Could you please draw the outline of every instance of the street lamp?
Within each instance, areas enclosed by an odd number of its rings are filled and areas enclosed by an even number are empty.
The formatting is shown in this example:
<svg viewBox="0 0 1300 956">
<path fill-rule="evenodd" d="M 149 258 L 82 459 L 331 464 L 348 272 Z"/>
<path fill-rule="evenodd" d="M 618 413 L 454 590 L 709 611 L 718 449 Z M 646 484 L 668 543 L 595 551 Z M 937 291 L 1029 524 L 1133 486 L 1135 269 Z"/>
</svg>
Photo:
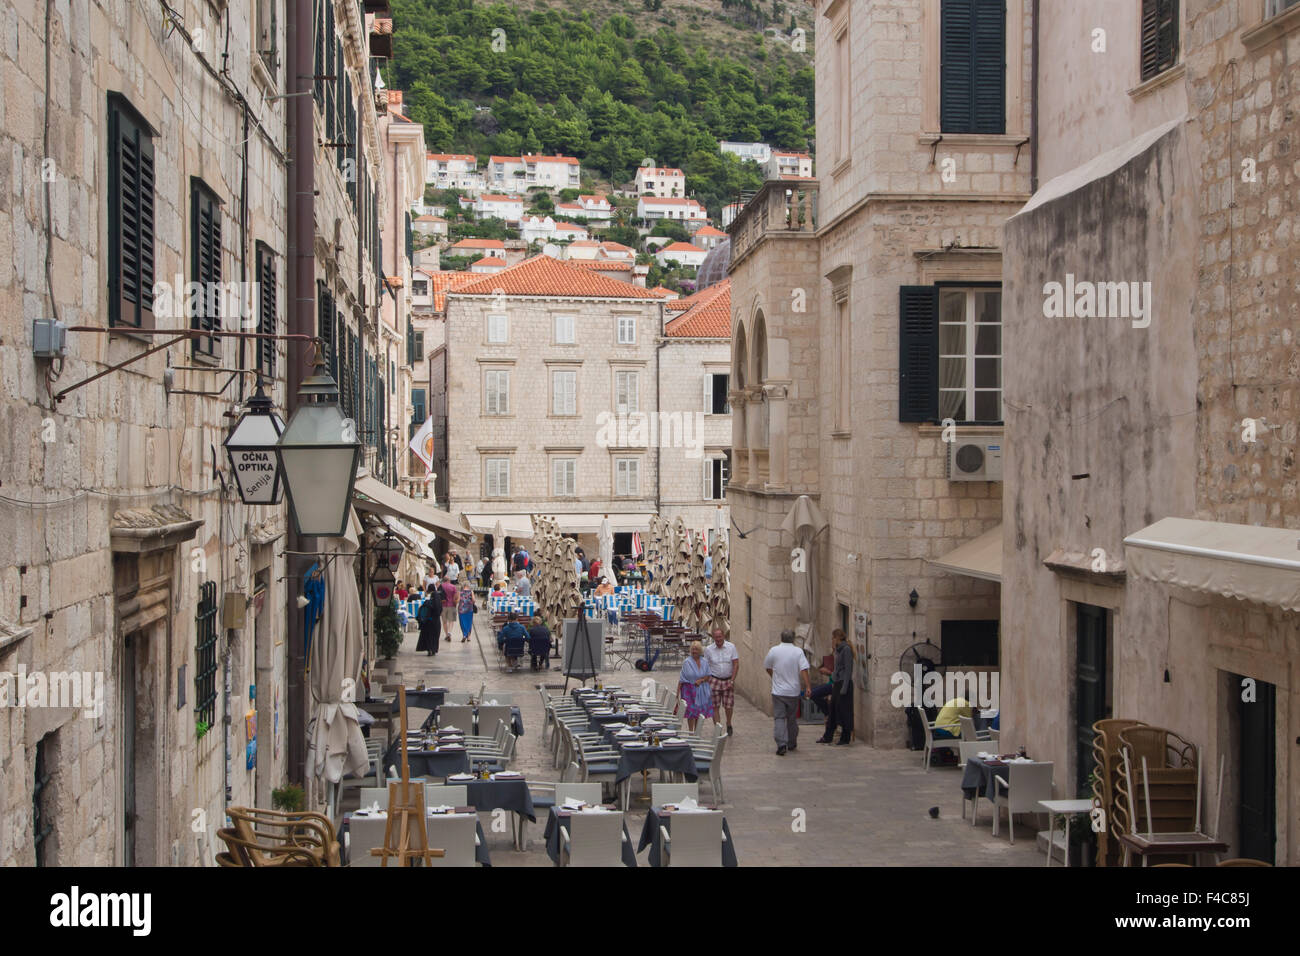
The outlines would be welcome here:
<svg viewBox="0 0 1300 956">
<path fill-rule="evenodd" d="M 224 443 L 242 502 L 246 504 L 273 505 L 280 503 L 283 489 L 276 445 L 284 429 L 284 422 L 274 410 L 271 400 L 265 393 L 259 376 L 255 393 L 248 401 L 246 410 L 234 427 Z"/>
<path fill-rule="evenodd" d="M 321 345 L 317 342 L 314 363 L 316 373 L 304 380 L 299 391 L 300 402 L 275 447 L 297 533 L 303 536 L 341 537 L 346 533 L 355 478 L 362 450 L 354 422 L 344 416 L 338 404 L 338 386 L 328 372 Z"/>
<path fill-rule="evenodd" d="M 376 608 L 389 606 L 393 596 L 395 584 L 395 577 L 392 571 L 385 566 L 381 564 L 374 573 L 371 579 L 372 591 Z"/>
</svg>

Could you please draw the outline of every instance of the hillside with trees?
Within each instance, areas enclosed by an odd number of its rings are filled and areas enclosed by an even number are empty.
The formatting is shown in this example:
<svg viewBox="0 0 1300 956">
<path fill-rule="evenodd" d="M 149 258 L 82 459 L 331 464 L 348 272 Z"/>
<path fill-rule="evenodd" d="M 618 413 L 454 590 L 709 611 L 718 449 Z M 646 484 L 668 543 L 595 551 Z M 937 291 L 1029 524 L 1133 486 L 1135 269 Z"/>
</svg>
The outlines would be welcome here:
<svg viewBox="0 0 1300 956">
<path fill-rule="evenodd" d="M 762 141 L 786 149 L 809 149 L 813 135 L 813 74 L 809 52 L 812 48 L 811 16 L 795 17 L 805 4 L 741 2 L 719 6 L 693 0 L 587 1 L 554 6 L 544 3 L 506 5 L 460 0 L 394 0 L 395 58 L 383 71 L 388 86 L 403 89 L 411 118 L 423 124 L 430 151 L 473 153 L 483 160 L 490 154 L 557 153 L 579 157 L 586 172 L 613 185 L 628 181 L 645 159 L 686 171 L 690 194 L 704 203 L 713 217 L 741 191 L 756 189 L 762 179 L 756 167 L 718 152 L 719 140 Z M 810 32 L 797 43 L 791 30 L 800 23 Z"/>
</svg>

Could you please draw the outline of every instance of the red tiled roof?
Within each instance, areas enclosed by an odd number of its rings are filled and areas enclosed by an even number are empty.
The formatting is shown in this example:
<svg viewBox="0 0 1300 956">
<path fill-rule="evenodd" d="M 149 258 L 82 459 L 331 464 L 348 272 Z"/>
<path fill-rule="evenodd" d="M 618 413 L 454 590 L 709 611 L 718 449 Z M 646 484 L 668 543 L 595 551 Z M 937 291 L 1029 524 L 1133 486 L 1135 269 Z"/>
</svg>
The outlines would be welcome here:
<svg viewBox="0 0 1300 956">
<path fill-rule="evenodd" d="M 664 334 L 669 337 L 704 338 L 731 338 L 731 302 L 730 279 L 725 279 L 690 297 L 695 302 L 689 309 L 671 320 L 665 326 Z M 678 305 L 685 300 L 664 304 Z"/>
<path fill-rule="evenodd" d="M 447 220 L 442 217 L 430 215 L 422 215 L 415 217 L 414 221 L 419 222 L 446 222 Z"/>
<path fill-rule="evenodd" d="M 667 167 L 640 167 L 637 174 L 643 177 L 649 176 L 668 176 L 679 177 L 683 175 L 679 168 Z"/>
<path fill-rule="evenodd" d="M 570 248 L 575 248 L 596 247 L 602 244 L 595 240 L 576 240 L 570 243 Z"/>
<path fill-rule="evenodd" d="M 561 163 L 573 165 L 579 165 L 577 158 L 560 155 L 549 156 L 530 154 L 525 154 L 519 158 L 526 163 Z"/>
<path fill-rule="evenodd" d="M 644 197 L 639 197 L 639 202 L 649 205 L 656 205 L 671 204 L 673 205 L 686 204 L 698 207 L 700 205 L 696 200 L 683 197 L 658 197 L 646 196 Z"/>
<path fill-rule="evenodd" d="M 726 237 L 728 234 L 707 224 L 697 230 L 694 235 L 696 236 L 717 237 Z"/>
<path fill-rule="evenodd" d="M 482 277 L 480 281 L 458 287 L 457 292 L 468 295 L 495 295 L 586 297 L 601 298 L 655 299 L 647 290 L 638 286 L 597 274 L 591 269 L 579 267 L 573 262 L 562 262 L 545 255 L 538 255 L 496 274 Z"/>
<path fill-rule="evenodd" d="M 604 202 L 608 202 L 607 197 L 602 194 L 582 194 L 578 197 L 581 202 L 583 200 L 597 203 Z"/>
<path fill-rule="evenodd" d="M 701 253 L 705 251 L 689 243 L 677 241 L 660 248 L 658 253 L 671 252 L 684 252 Z"/>
<path fill-rule="evenodd" d="M 509 156 L 499 156 L 493 155 L 489 157 L 491 163 L 506 163 L 510 162 L 517 163 L 521 162 L 520 157 L 516 156 L 513 157 Z"/>
<path fill-rule="evenodd" d="M 651 294 L 661 298 L 667 299 L 679 296 L 679 293 L 664 286 L 658 286 L 649 290 Z M 665 309 L 670 307 L 666 302 Z"/>
<path fill-rule="evenodd" d="M 634 265 L 628 260 L 577 259 L 575 260 L 565 260 L 566 263 L 581 268 L 591 269 L 597 271 L 616 272 L 630 272 Z"/>
<path fill-rule="evenodd" d="M 476 162 L 476 156 L 465 154 L 443 154 L 430 152 L 426 154 L 426 158 L 430 160 L 441 161 L 448 161 L 455 160 Z"/>
<path fill-rule="evenodd" d="M 557 230 L 561 229 L 570 230 L 578 230 L 585 234 L 588 231 L 586 227 L 582 225 L 566 221 L 554 220 L 554 224 Z"/>
<path fill-rule="evenodd" d="M 777 157 L 798 158 L 811 158 L 809 153 L 805 152 L 773 151 L 772 155 Z"/>
<path fill-rule="evenodd" d="M 485 256 L 471 264 L 471 268 L 474 266 L 506 266 L 506 261 L 502 258 L 491 256 Z"/>
<path fill-rule="evenodd" d="M 483 193 L 478 197 L 479 201 L 490 202 L 502 202 L 523 203 L 520 197 L 503 194 L 495 194 Z"/>
<path fill-rule="evenodd" d="M 708 291 L 714 287 L 709 287 L 709 289 L 702 290 L 687 296 L 665 303 L 665 309 L 671 311 L 683 311 L 688 309 L 699 303 Z"/>
<path fill-rule="evenodd" d="M 472 237 L 463 239 L 449 247 L 447 251 L 458 249 L 504 249 L 504 244 L 503 240 L 475 238 Z"/>
<path fill-rule="evenodd" d="M 440 313 L 445 311 L 445 302 L 447 292 L 470 282 L 479 280 L 481 275 L 468 272 L 420 270 L 430 277 L 430 289 L 433 294 L 433 310 Z"/>
<path fill-rule="evenodd" d="M 616 242 L 607 240 L 602 244 L 604 249 L 607 251 L 626 252 L 631 252 L 635 251 L 631 248 Z"/>
</svg>

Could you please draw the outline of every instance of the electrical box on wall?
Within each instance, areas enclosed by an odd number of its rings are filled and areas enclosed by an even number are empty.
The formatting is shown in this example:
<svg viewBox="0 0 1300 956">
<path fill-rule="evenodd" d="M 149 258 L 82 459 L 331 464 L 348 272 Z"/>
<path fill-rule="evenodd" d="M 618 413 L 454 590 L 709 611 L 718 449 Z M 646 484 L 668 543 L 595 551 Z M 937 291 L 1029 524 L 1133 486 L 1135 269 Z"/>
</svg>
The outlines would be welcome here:
<svg viewBox="0 0 1300 956">
<path fill-rule="evenodd" d="M 62 322 L 52 319 L 39 318 L 33 320 L 33 354 L 35 358 L 52 359 L 65 356 L 67 351 L 66 340 L 67 327 Z"/>
<path fill-rule="evenodd" d="M 233 591 L 225 593 L 223 602 L 222 617 L 223 628 L 230 629 L 244 629 L 245 623 L 247 602 L 242 592 Z"/>
</svg>

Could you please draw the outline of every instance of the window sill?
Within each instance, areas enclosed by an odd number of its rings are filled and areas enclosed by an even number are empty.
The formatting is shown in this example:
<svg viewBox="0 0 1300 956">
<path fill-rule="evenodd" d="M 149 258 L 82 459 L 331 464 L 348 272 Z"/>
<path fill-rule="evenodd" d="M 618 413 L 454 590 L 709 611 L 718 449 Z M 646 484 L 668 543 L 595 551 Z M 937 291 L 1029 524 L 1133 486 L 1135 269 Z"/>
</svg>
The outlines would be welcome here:
<svg viewBox="0 0 1300 956">
<path fill-rule="evenodd" d="M 278 83 L 273 72 L 267 65 L 262 55 L 258 53 L 252 56 L 253 68 L 252 72 L 254 80 L 268 98 L 279 93 Z"/>
<path fill-rule="evenodd" d="M 982 435 L 1002 435 L 1004 431 L 1004 423 L 958 423 L 953 426 L 958 437 L 974 437 Z M 941 437 L 948 426 L 940 424 L 920 424 L 917 428 L 917 434 L 921 437 Z"/>
<path fill-rule="evenodd" d="M 1300 6 L 1293 7 L 1271 17 L 1262 23 L 1244 32 L 1241 36 L 1241 40 L 1246 49 L 1252 51 L 1273 41 L 1300 27 Z"/>
<path fill-rule="evenodd" d="M 125 326 L 120 325 L 109 327 L 110 340 L 117 339 L 128 340 L 142 344 L 157 344 L 157 336 L 150 335 L 132 326 Z M 143 328 L 152 328 L 148 326 Z"/>
<path fill-rule="evenodd" d="M 851 438 L 851 431 L 847 430 L 833 430 L 830 434 L 831 439 L 846 440 Z"/>
<path fill-rule="evenodd" d="M 1028 144 L 1026 135 L 1003 134 L 924 132 L 918 136 L 918 144 L 925 146 L 933 146 L 938 143 L 955 146 L 980 149 L 995 148 L 1014 148 Z"/>
<path fill-rule="evenodd" d="M 221 366 L 221 358 L 220 354 L 211 354 L 203 352 L 199 352 L 191 350 L 190 355 L 191 360 L 197 363 L 207 365 L 215 368 Z"/>
<path fill-rule="evenodd" d="M 836 165 L 832 167 L 831 172 L 832 177 L 838 177 L 844 172 L 850 168 L 852 164 L 852 157 L 850 156 L 839 161 Z"/>
<path fill-rule="evenodd" d="M 1164 86 L 1184 76 L 1186 70 L 1185 63 L 1180 62 L 1151 78 L 1126 91 L 1130 97 L 1138 98 Z"/>
</svg>

